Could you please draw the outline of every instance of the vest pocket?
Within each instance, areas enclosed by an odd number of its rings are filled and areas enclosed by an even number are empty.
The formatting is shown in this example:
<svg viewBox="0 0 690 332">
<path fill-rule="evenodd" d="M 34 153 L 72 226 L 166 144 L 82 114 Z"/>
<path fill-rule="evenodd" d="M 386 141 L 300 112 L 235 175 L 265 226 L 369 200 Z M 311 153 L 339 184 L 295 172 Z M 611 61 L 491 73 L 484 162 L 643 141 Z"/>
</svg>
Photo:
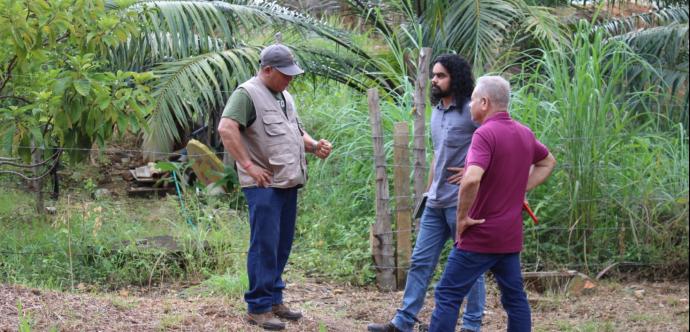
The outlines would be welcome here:
<svg viewBox="0 0 690 332">
<path fill-rule="evenodd" d="M 277 136 L 286 134 L 287 130 L 285 125 L 284 120 L 280 115 L 263 115 L 262 119 L 264 126 L 265 132 L 270 136 Z"/>
<path fill-rule="evenodd" d="M 269 163 L 272 165 L 281 166 L 295 163 L 296 158 L 294 155 L 290 154 L 281 154 L 283 155 L 279 155 L 271 156 L 269 158 Z"/>
<path fill-rule="evenodd" d="M 280 182 L 297 178 L 299 174 L 299 168 L 295 164 L 298 158 L 293 154 L 288 153 L 290 152 L 283 151 L 283 154 L 272 154 L 269 158 L 269 163 L 271 167 L 273 174 L 273 182 Z M 290 148 L 289 147 L 282 145 L 282 148 L 286 150 Z"/>
</svg>

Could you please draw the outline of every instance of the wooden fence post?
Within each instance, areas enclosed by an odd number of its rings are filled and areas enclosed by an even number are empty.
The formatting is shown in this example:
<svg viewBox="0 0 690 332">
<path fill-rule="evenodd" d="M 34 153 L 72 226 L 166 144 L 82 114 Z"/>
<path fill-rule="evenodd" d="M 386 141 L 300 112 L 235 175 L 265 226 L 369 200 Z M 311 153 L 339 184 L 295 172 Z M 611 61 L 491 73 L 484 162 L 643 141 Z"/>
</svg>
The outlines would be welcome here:
<svg viewBox="0 0 690 332">
<path fill-rule="evenodd" d="M 31 163 L 36 166 L 32 168 L 34 180 L 31 181 L 31 185 L 34 190 L 36 190 L 36 195 L 35 208 L 37 213 L 41 216 L 45 214 L 45 208 L 43 192 L 43 185 L 44 183 L 40 165 L 43 161 L 43 154 L 44 152 L 41 146 L 40 146 L 32 140 L 31 148 L 34 149 L 31 155 Z"/>
<path fill-rule="evenodd" d="M 389 192 L 385 164 L 386 161 L 382 134 L 378 92 L 376 89 L 368 89 L 368 101 L 372 131 L 372 136 L 374 151 L 376 182 L 376 221 L 370 231 L 370 239 L 372 254 L 375 262 L 377 283 L 380 289 L 386 291 L 391 291 L 396 289 L 395 268 L 395 260 L 393 246 L 393 235 L 391 227 L 391 217 L 389 209 Z"/>
<path fill-rule="evenodd" d="M 409 141 L 409 124 L 406 122 L 400 122 L 395 124 L 394 133 L 394 158 L 395 162 L 394 173 L 394 187 L 396 199 L 396 207 L 397 261 L 397 281 L 398 289 L 402 289 L 405 285 L 407 272 L 409 265 L 411 253 L 411 230 L 412 226 L 411 221 L 410 176 Z"/>
<path fill-rule="evenodd" d="M 418 72 L 415 83 L 414 104 L 414 129 L 413 133 L 414 137 L 414 169 L 413 173 L 414 183 L 414 199 L 415 207 L 421 199 L 427 185 L 427 173 L 428 169 L 426 159 L 425 115 L 426 107 L 426 93 L 431 52 L 431 48 L 421 48 L 418 65 Z M 416 223 L 415 232 L 419 232 L 419 223 Z"/>
</svg>

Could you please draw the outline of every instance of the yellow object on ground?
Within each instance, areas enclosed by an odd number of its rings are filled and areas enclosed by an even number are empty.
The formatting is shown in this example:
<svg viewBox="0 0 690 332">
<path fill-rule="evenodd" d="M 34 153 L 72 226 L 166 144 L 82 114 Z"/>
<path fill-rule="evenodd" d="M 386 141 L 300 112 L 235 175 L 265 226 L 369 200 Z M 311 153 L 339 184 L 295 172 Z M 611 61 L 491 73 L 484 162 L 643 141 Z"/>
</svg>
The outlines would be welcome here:
<svg viewBox="0 0 690 332">
<path fill-rule="evenodd" d="M 192 161 L 192 168 L 199 180 L 207 186 L 213 184 L 222 178 L 224 170 L 224 166 L 222 162 L 211 150 L 208 146 L 192 138 L 187 145 L 188 158 Z"/>
</svg>

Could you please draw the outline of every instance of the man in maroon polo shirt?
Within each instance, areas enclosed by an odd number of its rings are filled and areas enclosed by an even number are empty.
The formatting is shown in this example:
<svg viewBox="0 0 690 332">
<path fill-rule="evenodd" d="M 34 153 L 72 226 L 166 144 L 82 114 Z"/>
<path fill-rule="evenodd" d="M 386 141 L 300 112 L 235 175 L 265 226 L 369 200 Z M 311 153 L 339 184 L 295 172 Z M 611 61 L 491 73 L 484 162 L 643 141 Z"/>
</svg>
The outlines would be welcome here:
<svg viewBox="0 0 690 332">
<path fill-rule="evenodd" d="M 508 315 L 508 331 L 531 331 L 531 313 L 523 285 L 520 266 L 520 253 L 523 243 L 522 220 L 521 212 L 525 193 L 545 181 L 551 173 L 556 163 L 554 157 L 542 143 L 538 141 L 530 129 L 511 118 L 508 112 L 510 97 L 510 84 L 500 76 L 485 76 L 478 79 L 471 100 L 471 114 L 474 121 L 482 124 L 474 133 L 465 164 L 465 171 L 460 188 L 457 217 L 456 246 L 450 255 L 444 273 L 436 287 L 435 296 L 436 305 L 432 317 L 430 331 L 454 331 L 458 316 L 458 311 L 463 299 L 477 278 L 488 270 L 492 270 L 501 291 L 501 302 Z"/>
</svg>

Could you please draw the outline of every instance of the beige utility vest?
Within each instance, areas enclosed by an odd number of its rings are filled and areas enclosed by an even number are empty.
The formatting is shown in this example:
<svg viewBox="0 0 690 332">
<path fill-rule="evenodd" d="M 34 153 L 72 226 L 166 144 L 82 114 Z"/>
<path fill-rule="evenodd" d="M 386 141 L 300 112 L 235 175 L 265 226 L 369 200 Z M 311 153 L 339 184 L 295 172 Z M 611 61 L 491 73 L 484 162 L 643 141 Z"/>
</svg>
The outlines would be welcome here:
<svg viewBox="0 0 690 332">
<path fill-rule="evenodd" d="M 242 132 L 241 137 L 252 161 L 256 165 L 272 172 L 273 176 L 270 187 L 277 188 L 290 188 L 303 185 L 306 180 L 306 161 L 303 137 L 299 128 L 297 114 L 295 110 L 293 97 L 286 91 L 282 92 L 287 106 L 285 114 L 274 95 L 257 76 L 238 86 L 247 92 L 253 103 L 256 113 L 256 120 Z M 236 162 L 239 180 L 241 187 L 247 187 L 258 186 L 254 179 Z"/>
</svg>

